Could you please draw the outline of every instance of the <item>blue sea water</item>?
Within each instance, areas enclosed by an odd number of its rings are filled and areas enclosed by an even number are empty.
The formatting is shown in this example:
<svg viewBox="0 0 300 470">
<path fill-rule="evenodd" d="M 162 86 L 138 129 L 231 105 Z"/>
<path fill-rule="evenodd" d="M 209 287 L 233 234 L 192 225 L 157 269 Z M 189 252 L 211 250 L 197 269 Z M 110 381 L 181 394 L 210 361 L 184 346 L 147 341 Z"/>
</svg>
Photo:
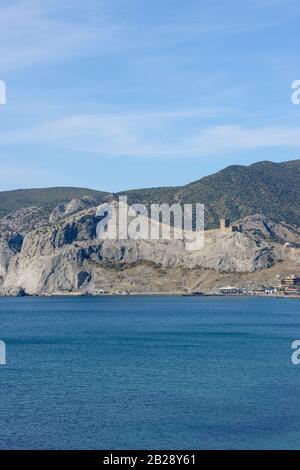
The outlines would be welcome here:
<svg viewBox="0 0 300 470">
<path fill-rule="evenodd" d="M 0 298 L 0 338 L 7 343 L 7 366 L 0 366 L 0 449 L 300 449 L 300 367 L 291 363 L 291 343 L 300 337 L 300 301 L 266 298 L 146 297 L 55 298 Z"/>
</svg>

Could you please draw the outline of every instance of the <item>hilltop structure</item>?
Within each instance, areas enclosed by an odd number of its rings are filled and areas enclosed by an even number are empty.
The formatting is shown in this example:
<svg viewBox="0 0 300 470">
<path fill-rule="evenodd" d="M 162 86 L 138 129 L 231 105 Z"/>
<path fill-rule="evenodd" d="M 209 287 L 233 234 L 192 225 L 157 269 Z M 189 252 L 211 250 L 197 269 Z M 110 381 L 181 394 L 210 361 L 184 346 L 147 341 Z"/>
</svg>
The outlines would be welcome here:
<svg viewBox="0 0 300 470">
<path fill-rule="evenodd" d="M 241 233 L 243 232 L 243 228 L 242 224 L 235 225 L 231 225 L 230 220 L 229 218 L 221 218 L 220 220 L 219 229 L 216 230 L 220 230 L 223 233 L 239 232 Z"/>
</svg>

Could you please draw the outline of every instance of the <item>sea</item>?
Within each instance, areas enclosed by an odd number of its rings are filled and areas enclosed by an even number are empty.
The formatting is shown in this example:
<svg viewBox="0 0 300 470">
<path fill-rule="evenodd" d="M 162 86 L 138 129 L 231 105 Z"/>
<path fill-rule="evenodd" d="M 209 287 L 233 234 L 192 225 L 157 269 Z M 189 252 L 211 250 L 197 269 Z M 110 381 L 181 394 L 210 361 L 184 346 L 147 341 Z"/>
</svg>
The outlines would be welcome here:
<svg viewBox="0 0 300 470">
<path fill-rule="evenodd" d="M 300 449 L 300 366 L 292 363 L 292 343 L 300 337 L 300 300 L 290 299 L 243 297 L 116 296 L 96 297 L 52 297 L 0 298 L 0 339 L 6 343 L 6 365 L 0 365 L 0 449 L 183 449 Z"/>
</svg>

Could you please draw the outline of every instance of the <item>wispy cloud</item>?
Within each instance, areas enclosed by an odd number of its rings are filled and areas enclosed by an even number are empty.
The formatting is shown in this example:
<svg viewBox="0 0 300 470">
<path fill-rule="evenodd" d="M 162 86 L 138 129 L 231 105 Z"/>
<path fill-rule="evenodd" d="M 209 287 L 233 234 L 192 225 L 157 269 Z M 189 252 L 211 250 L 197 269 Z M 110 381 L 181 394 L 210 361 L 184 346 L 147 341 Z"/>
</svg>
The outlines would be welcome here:
<svg viewBox="0 0 300 470">
<path fill-rule="evenodd" d="M 211 156 L 222 156 L 250 150 L 269 148 L 287 148 L 300 150 L 300 127 L 293 128 L 274 126 L 250 127 L 235 125 L 206 126 L 199 129 L 199 118 L 214 114 L 212 110 L 199 109 L 170 112 L 92 115 L 76 115 L 34 127 L 11 132 L 0 132 L 0 139 L 3 144 L 23 144 L 51 146 L 57 150 L 62 150 L 88 152 L 107 157 L 115 157 L 130 156 L 139 158 L 148 157 L 168 158 L 173 157 L 190 157 L 201 158 Z M 176 133 L 177 128 L 181 129 L 180 133 Z M 215 114 L 223 112 L 215 110 Z"/>
<path fill-rule="evenodd" d="M 259 149 L 270 149 L 281 148 L 300 149 L 300 127 L 295 127 L 291 128 L 285 127 L 276 127 L 264 126 L 256 128 L 254 127 L 249 128 L 236 125 L 227 125 L 225 126 L 217 126 L 201 130 L 191 138 L 182 142 L 182 152 L 185 146 L 188 148 L 188 152 L 192 155 L 206 156 L 225 155 L 237 153 L 241 151 L 245 151 Z"/>
<path fill-rule="evenodd" d="M 115 0 L 109 0 L 83 2 L 79 0 L 3 0 L 0 9 L 0 69 L 2 73 L 38 64 L 61 60 L 71 57 L 90 54 L 95 56 L 102 52 L 131 50 L 141 50 L 146 57 L 150 49 L 154 55 L 164 47 L 169 47 L 185 41 L 191 37 L 213 34 L 241 34 L 271 28 L 299 17 L 300 7 L 294 0 L 262 0 L 245 3 L 234 0 L 209 2 L 191 2 L 187 9 L 184 1 L 176 9 L 172 8 L 172 3 L 168 0 L 164 8 L 159 8 L 161 0 L 153 0 L 153 11 L 160 10 L 150 27 L 144 27 L 148 19 L 144 16 L 145 2 L 141 1 L 135 3 L 134 11 L 140 16 L 135 22 L 135 16 L 125 15 L 126 21 L 121 17 L 125 6 Z"/>
<path fill-rule="evenodd" d="M 297 126 L 299 108 L 292 107 L 290 99 L 290 82 L 298 78 L 297 55 L 295 45 L 300 9 L 299 0 L 254 0 L 248 3 L 237 0 L 175 0 L 11 0 L 0 0 L 0 79 L 6 80 L 8 91 L 8 104 L 0 109 L 0 154 L 2 173 L 1 187 L 8 180 L 19 182 L 46 180 L 45 174 L 55 171 L 59 161 L 61 178 L 73 184 L 70 168 L 74 169 L 80 185 L 84 172 L 81 155 L 92 160 L 96 170 L 101 168 L 104 157 L 117 158 L 110 167 L 128 160 L 135 162 L 124 169 L 128 178 L 135 172 L 136 160 L 144 158 L 144 164 L 151 166 L 154 158 L 159 158 L 171 180 L 168 159 L 175 157 L 183 162 L 178 172 L 184 174 L 186 170 L 185 157 L 202 159 L 201 171 L 209 173 L 208 156 L 216 156 L 220 167 L 234 155 L 237 162 L 249 150 L 254 158 L 260 158 L 259 149 L 283 149 L 276 154 L 285 156 L 287 149 L 300 151 L 300 130 Z M 14 172 L 14 163 L 22 171 Z M 54 174 L 53 181 L 59 180 L 60 175 Z M 116 177 L 113 173 L 111 187 Z"/>
<path fill-rule="evenodd" d="M 93 17 L 92 12 L 84 14 L 84 9 L 79 7 L 78 1 L 74 0 L 72 10 L 71 3 L 65 0 L 61 2 L 45 0 L 37 2 L 36 0 L 17 0 L 0 5 L 0 70 L 3 74 L 9 71 L 55 60 L 62 60 L 68 57 L 77 56 L 107 47 L 113 36 L 116 27 L 109 22 L 99 7 L 97 11 L 97 22 Z M 69 8 L 69 16 L 60 14 Z M 82 15 L 76 16 L 78 8 Z M 88 6 L 85 11 L 89 12 Z"/>
</svg>

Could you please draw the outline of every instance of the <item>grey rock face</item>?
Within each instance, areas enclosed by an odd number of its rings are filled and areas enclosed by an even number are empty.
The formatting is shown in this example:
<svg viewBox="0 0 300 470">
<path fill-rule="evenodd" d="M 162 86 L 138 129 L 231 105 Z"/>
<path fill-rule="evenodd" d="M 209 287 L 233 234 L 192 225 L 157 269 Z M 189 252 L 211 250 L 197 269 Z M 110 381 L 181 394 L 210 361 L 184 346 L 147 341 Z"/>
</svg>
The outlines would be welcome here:
<svg viewBox="0 0 300 470">
<path fill-rule="evenodd" d="M 62 218 L 58 217 L 58 222 L 46 224 L 26 234 L 19 253 L 10 247 L 6 240 L 0 238 L 0 275 L 2 279 L 2 292 L 13 292 L 13 289 L 20 289 L 28 294 L 50 294 L 64 292 L 86 292 L 91 293 L 96 291 L 97 278 L 101 270 L 102 279 L 107 270 L 114 271 L 116 280 L 120 271 L 140 264 L 149 265 L 162 269 L 178 269 L 183 271 L 201 268 L 219 273 L 250 273 L 270 267 L 286 256 L 283 243 L 290 240 L 300 243 L 300 236 L 295 228 L 284 224 L 274 224 L 261 216 L 248 217 L 242 221 L 244 229 L 243 233 L 228 231 L 224 233 L 219 230 L 213 230 L 205 232 L 205 245 L 200 251 L 187 251 L 183 240 L 160 241 L 148 240 L 98 240 L 96 234 L 96 227 L 99 220 L 95 215 L 95 208 L 87 208 L 66 217 L 66 209 Z M 76 205 L 77 210 L 79 206 L 73 203 L 71 213 Z"/>
<path fill-rule="evenodd" d="M 10 297 L 8 296 L 17 297 L 22 297 L 26 296 L 26 293 L 24 289 L 16 287 L 14 288 L 2 289 L 4 288 L 0 287 L 0 296 Z"/>
<path fill-rule="evenodd" d="M 5 276 L 6 276 L 10 261 L 16 255 L 16 251 L 10 247 L 8 243 L 5 239 L 1 238 L 0 239 L 0 279 L 2 279 L 2 283 Z"/>
<path fill-rule="evenodd" d="M 49 223 L 55 223 L 64 218 L 68 216 L 76 213 L 88 208 L 96 206 L 96 201 L 91 197 L 84 197 L 80 199 L 73 199 L 69 202 L 60 204 L 54 209 L 49 218 Z"/>
<path fill-rule="evenodd" d="M 33 206 L 13 211 L 1 219 L 0 220 L 0 233 L 2 237 L 6 238 L 12 235 L 17 233 L 23 236 L 27 233 L 40 227 L 44 225 L 48 222 L 48 217 L 43 208 L 34 206 Z"/>
<path fill-rule="evenodd" d="M 243 233 L 256 240 L 259 243 L 262 239 L 269 242 L 284 243 L 290 243 L 294 245 L 300 245 L 300 229 L 293 225 L 287 224 L 283 222 L 279 223 L 276 223 L 264 216 L 260 214 L 256 214 L 256 215 L 245 217 L 241 222 L 243 226 Z"/>
</svg>

